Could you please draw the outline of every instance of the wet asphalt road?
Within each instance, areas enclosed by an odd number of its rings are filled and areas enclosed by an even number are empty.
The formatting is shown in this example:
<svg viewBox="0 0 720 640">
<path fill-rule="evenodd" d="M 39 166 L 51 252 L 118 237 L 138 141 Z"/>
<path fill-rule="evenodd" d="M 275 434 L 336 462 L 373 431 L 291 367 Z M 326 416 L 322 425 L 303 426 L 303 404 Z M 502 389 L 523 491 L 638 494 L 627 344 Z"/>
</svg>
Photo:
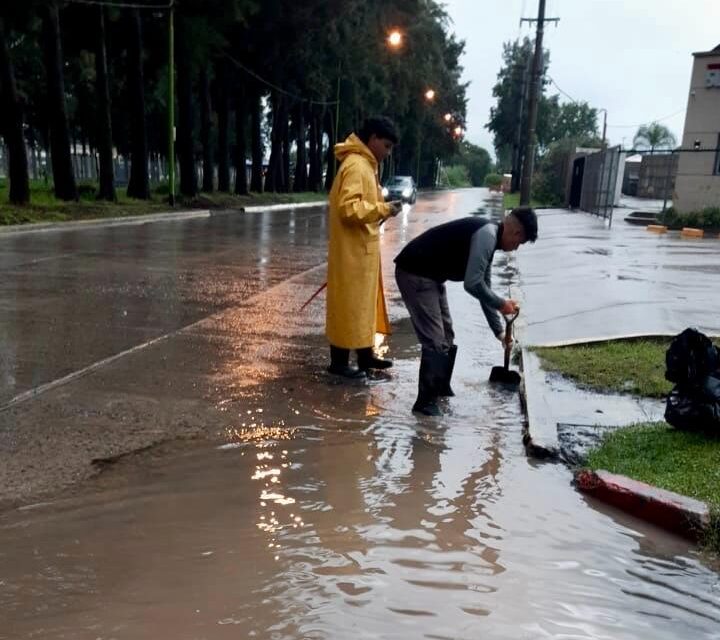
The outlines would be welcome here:
<svg viewBox="0 0 720 640">
<path fill-rule="evenodd" d="M 442 420 L 418 419 L 408 413 L 414 399 L 419 350 L 392 281 L 392 257 L 405 242 L 426 227 L 488 206 L 485 190 L 428 195 L 385 231 L 382 251 L 396 333 L 382 346 L 397 363 L 393 370 L 366 383 L 343 385 L 324 373 L 326 348 L 322 335 L 322 302 L 300 315 L 299 306 L 324 280 L 324 219 L 322 211 L 219 216 L 183 222 L 0 239 L 1 258 L 14 275 L 2 284 L 3 344 L 12 355 L 3 361 L 3 409 L 0 413 L 0 485 L 6 505 L 43 495 L 46 503 L 0 515 L 0 638 L 207 639 L 234 638 L 720 638 L 720 581 L 689 543 L 587 500 L 573 491 L 567 469 L 527 460 L 521 444 L 522 414 L 517 396 L 487 384 L 487 372 L 502 356 L 475 303 L 456 284 L 448 292 L 460 347 L 453 397 Z M 498 256 L 494 285 L 502 291 L 522 283 L 514 259 Z M 156 445 L 131 457 L 123 454 Z"/>
</svg>

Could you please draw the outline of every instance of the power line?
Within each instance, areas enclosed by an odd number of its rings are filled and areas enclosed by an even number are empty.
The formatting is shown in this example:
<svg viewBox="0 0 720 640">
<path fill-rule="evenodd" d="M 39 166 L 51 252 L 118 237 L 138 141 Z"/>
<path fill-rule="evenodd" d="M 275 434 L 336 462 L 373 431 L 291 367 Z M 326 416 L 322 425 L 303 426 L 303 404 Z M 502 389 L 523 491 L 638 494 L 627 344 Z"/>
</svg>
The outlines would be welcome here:
<svg viewBox="0 0 720 640">
<path fill-rule="evenodd" d="M 556 88 L 559 92 L 569 99 L 572 103 L 577 104 L 580 102 L 576 100 L 571 96 L 564 91 L 562 89 L 552 77 L 548 76 L 547 76 L 550 81 Z"/>
<path fill-rule="evenodd" d="M 290 92 L 278 86 L 263 78 L 255 72 L 244 65 L 228 54 L 227 57 L 231 62 L 257 80 L 262 83 L 280 93 L 293 98 L 298 101 L 313 104 L 329 106 L 338 104 L 338 101 L 325 101 L 309 99 Z"/>
<path fill-rule="evenodd" d="M 686 110 L 683 108 L 673 113 L 663 117 L 651 120 L 649 122 L 653 122 L 658 123 L 671 118 L 684 112 Z M 648 124 L 648 122 L 648 121 L 641 123 L 632 125 L 608 125 L 608 128 L 626 128 L 630 129 L 635 128 Z"/>
<path fill-rule="evenodd" d="M 552 77 L 548 76 L 548 78 L 558 91 L 574 103 L 577 104 L 580 103 L 562 89 Z M 651 120 L 650 122 L 661 122 L 671 118 L 684 112 L 686 109 L 681 109 L 673 113 L 660 118 Z M 648 123 L 646 122 L 632 125 L 612 125 L 608 124 L 606 128 L 622 128 L 633 129 Z"/>
<path fill-rule="evenodd" d="M 171 8 L 175 5 L 173 0 L 166 4 L 147 4 L 117 1 L 113 0 L 64 0 L 71 4 L 78 4 L 92 6 L 97 6 L 113 8 L 129 8 L 155 10 L 166 10 Z"/>
</svg>

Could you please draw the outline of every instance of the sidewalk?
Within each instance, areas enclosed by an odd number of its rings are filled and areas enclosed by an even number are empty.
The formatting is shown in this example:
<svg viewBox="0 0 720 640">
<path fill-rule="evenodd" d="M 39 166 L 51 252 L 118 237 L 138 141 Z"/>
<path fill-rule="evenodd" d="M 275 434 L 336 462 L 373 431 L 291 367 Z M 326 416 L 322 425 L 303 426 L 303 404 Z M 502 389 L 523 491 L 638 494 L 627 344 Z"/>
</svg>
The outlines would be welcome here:
<svg viewBox="0 0 720 640">
<path fill-rule="evenodd" d="M 516 294 L 522 301 L 523 313 L 518 331 L 524 369 L 524 400 L 528 423 L 525 441 L 528 452 L 535 457 L 563 460 L 576 465 L 607 430 L 639 422 L 663 420 L 664 402 L 625 395 L 602 394 L 579 389 L 559 376 L 544 371 L 532 348 L 536 346 L 555 346 L 645 335 L 675 335 L 691 325 L 710 335 L 720 334 L 720 297 L 716 293 L 720 267 L 720 239 L 688 240 L 673 232 L 660 236 L 618 219 L 609 230 L 603 220 L 586 213 L 552 209 L 539 211 L 539 238 L 537 244 L 524 247 L 518 252 L 519 290 Z M 621 490 L 640 498 L 631 482 Z M 615 478 L 610 485 L 620 487 Z"/>
<path fill-rule="evenodd" d="M 549 209 L 539 211 L 539 238 L 536 244 L 523 247 L 517 255 L 523 311 L 518 328 L 518 336 L 522 345 L 529 427 L 527 441 L 530 451 L 542 457 L 559 457 L 558 425 L 620 426 L 643 420 L 656 420 L 662 417 L 662 403 L 628 397 L 575 392 L 574 388 L 542 370 L 531 348 L 535 346 L 552 346 L 644 335 L 674 335 L 692 325 L 709 334 L 720 334 L 720 297 L 716 293 L 720 267 L 720 239 L 681 239 L 678 232 L 658 235 L 618 220 L 608 230 L 603 220 L 588 213 Z"/>
</svg>

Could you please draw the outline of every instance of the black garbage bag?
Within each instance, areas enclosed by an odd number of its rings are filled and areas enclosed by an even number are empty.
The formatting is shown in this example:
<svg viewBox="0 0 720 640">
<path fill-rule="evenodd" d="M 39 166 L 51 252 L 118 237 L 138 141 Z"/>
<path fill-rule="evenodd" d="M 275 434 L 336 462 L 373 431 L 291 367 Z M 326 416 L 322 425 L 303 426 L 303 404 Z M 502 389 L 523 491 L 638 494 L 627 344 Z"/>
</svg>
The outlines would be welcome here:
<svg viewBox="0 0 720 640">
<path fill-rule="evenodd" d="M 708 337 L 694 329 L 689 328 L 674 338 L 666 353 L 666 379 L 676 383 L 667 399 L 665 416 L 666 422 L 679 429 L 720 433 L 720 354 Z"/>
<path fill-rule="evenodd" d="M 707 375 L 702 383 L 691 385 L 676 385 L 669 395 L 666 403 L 665 420 L 679 430 L 713 432 L 720 435 L 720 375 Z"/>
<path fill-rule="evenodd" d="M 709 338 L 702 333 L 692 328 L 688 328 L 674 338 L 666 353 L 666 371 L 665 376 L 668 381 L 681 385 L 699 383 L 708 375 L 717 371 L 720 366 L 720 354 Z"/>
</svg>

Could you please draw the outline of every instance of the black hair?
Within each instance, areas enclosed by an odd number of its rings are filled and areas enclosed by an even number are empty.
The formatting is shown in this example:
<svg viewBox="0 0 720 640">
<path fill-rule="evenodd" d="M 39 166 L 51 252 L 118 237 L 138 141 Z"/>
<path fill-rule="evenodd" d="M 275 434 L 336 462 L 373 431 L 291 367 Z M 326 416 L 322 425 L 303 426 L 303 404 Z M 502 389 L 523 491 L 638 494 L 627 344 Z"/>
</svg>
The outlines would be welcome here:
<svg viewBox="0 0 720 640">
<path fill-rule="evenodd" d="M 358 133 L 358 137 L 366 144 L 369 142 L 370 138 L 373 134 L 382 139 L 386 139 L 390 141 L 394 144 L 398 144 L 399 138 L 396 126 L 392 120 L 385 116 L 369 117 L 364 121 L 362 126 Z"/>
<path fill-rule="evenodd" d="M 522 206 L 512 210 L 511 214 L 516 218 L 523 228 L 526 240 L 530 242 L 535 242 L 537 238 L 538 234 L 537 217 L 534 209 L 528 206 Z"/>
</svg>

